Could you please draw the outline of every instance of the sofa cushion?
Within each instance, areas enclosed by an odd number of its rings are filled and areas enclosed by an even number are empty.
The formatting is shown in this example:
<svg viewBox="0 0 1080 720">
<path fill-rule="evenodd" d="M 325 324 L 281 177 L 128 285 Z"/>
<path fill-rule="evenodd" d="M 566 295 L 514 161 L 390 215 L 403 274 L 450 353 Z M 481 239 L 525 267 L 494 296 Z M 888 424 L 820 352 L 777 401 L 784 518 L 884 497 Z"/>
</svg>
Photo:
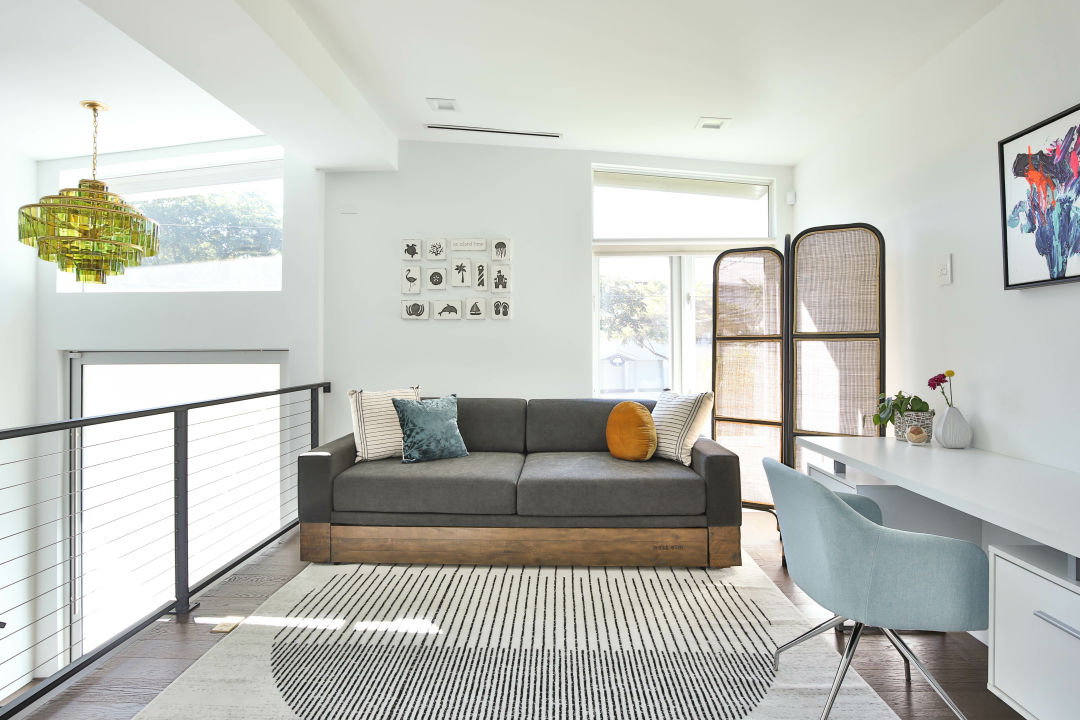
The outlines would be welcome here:
<svg viewBox="0 0 1080 720">
<path fill-rule="evenodd" d="M 357 463 L 334 478 L 333 511 L 476 514 L 512 514 L 516 511 L 515 489 L 524 458 L 521 454 L 477 452 L 468 456 L 413 464 L 403 464 L 400 460 L 394 459 Z"/>
<path fill-rule="evenodd" d="M 394 457 L 402 458 L 402 433 L 397 414 L 392 403 L 392 398 L 420 399 L 420 386 L 415 387 L 386 391 L 349 390 L 349 395 L 357 462 Z"/>
<path fill-rule="evenodd" d="M 691 464 L 693 446 L 708 426 L 713 413 L 714 394 L 710 391 L 698 394 L 682 395 L 668 391 L 661 393 L 652 413 L 656 428 L 657 438 L 656 457 L 681 462 L 685 467 Z"/>
<path fill-rule="evenodd" d="M 657 433 L 651 413 L 645 406 L 633 401 L 625 401 L 615 406 L 609 416 L 606 427 L 606 438 L 609 451 L 614 458 L 632 461 L 646 461 L 652 458 L 657 446 Z"/>
<path fill-rule="evenodd" d="M 519 515 L 542 516 L 624 516 L 647 515 L 699 515 L 705 513 L 705 484 L 703 478 L 691 469 L 671 461 L 655 459 L 644 462 L 634 462 L 617 459 L 605 452 L 544 452 L 528 454 L 517 487 L 517 511 Z"/>
<path fill-rule="evenodd" d="M 514 398 L 462 398 L 458 397 L 458 428 L 469 452 L 508 452 L 525 453 L 526 400 Z"/>
<path fill-rule="evenodd" d="M 459 431 L 457 421 L 457 396 L 450 395 L 445 397 L 418 401 L 394 398 L 393 403 L 399 418 L 403 438 L 402 445 L 402 455 L 404 464 L 468 456 L 468 452 Z"/>
<path fill-rule="evenodd" d="M 623 401 L 616 399 L 542 399 L 528 401 L 526 436 L 526 451 L 530 453 L 539 452 L 608 452 L 606 433 L 607 420 L 613 408 Z M 642 399 L 642 405 L 651 410 L 655 402 Z"/>
</svg>

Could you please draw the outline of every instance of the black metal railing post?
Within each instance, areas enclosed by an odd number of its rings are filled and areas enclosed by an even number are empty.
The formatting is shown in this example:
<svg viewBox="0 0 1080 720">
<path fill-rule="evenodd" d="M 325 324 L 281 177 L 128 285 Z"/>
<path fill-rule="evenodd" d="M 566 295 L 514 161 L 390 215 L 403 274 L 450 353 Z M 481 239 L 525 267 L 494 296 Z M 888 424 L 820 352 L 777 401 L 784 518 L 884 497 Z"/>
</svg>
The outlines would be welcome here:
<svg viewBox="0 0 1080 720">
<path fill-rule="evenodd" d="M 310 436 L 311 448 L 314 449 L 319 446 L 319 434 L 320 430 L 319 423 L 319 392 L 320 388 L 314 386 L 310 391 Z"/>
<path fill-rule="evenodd" d="M 172 614 L 185 614 L 198 607 L 198 603 L 191 604 L 190 599 L 189 566 L 188 509 L 188 410 L 174 411 L 174 536 L 175 596 L 176 602 Z"/>
</svg>

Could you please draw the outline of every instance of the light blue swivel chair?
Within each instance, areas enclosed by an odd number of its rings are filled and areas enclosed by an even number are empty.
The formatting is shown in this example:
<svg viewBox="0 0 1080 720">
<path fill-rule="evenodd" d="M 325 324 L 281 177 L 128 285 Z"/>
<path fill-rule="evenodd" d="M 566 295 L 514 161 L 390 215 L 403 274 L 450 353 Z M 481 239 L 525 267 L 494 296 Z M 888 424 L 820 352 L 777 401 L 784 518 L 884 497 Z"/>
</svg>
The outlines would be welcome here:
<svg viewBox="0 0 1080 720">
<path fill-rule="evenodd" d="M 965 716 L 895 631 L 901 630 L 968 631 L 988 628 L 988 558 L 978 546 L 965 541 L 881 527 L 881 510 L 868 498 L 835 494 L 807 476 L 773 460 L 763 460 L 776 507 L 790 576 L 813 600 L 836 616 L 777 649 L 773 664 L 778 665 L 780 652 L 851 619 L 854 623 L 821 718 L 825 720 L 830 713 L 865 626 L 879 627 L 906 660 L 913 664 L 959 719 L 966 720 Z"/>
</svg>

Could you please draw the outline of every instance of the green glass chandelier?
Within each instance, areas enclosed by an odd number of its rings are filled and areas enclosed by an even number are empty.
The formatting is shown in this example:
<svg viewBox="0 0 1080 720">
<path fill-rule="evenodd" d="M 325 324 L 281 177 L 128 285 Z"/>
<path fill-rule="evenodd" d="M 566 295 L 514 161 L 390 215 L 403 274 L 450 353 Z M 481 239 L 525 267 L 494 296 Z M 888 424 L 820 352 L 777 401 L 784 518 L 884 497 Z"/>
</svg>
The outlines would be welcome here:
<svg viewBox="0 0 1080 720">
<path fill-rule="evenodd" d="M 119 195 L 109 192 L 106 184 L 96 179 L 98 114 L 109 107 L 96 101 L 82 101 L 81 105 L 94 113 L 92 178 L 80 180 L 77 188 L 61 189 L 58 194 L 42 197 L 38 203 L 23 206 L 19 209 L 18 230 L 20 242 L 37 249 L 39 258 L 57 264 L 62 271 L 74 273 L 77 281 L 104 284 L 108 275 L 122 275 L 125 268 L 139 265 L 143 257 L 156 255 L 158 248 L 158 225 L 125 202 Z"/>
</svg>

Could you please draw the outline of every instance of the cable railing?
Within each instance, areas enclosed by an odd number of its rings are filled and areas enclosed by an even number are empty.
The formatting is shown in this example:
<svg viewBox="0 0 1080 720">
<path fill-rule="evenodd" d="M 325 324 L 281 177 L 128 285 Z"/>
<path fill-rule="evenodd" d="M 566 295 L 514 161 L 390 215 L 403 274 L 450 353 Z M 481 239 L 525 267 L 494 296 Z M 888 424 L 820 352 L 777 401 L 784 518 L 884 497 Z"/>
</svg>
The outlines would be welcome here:
<svg viewBox="0 0 1080 720">
<path fill-rule="evenodd" d="M 194 403 L 0 430 L 0 703 L 0 720 L 14 716 L 166 613 L 186 614 L 197 606 L 191 597 L 297 524 L 297 457 L 319 444 L 319 393 L 331 391 L 325 382 Z"/>
</svg>

